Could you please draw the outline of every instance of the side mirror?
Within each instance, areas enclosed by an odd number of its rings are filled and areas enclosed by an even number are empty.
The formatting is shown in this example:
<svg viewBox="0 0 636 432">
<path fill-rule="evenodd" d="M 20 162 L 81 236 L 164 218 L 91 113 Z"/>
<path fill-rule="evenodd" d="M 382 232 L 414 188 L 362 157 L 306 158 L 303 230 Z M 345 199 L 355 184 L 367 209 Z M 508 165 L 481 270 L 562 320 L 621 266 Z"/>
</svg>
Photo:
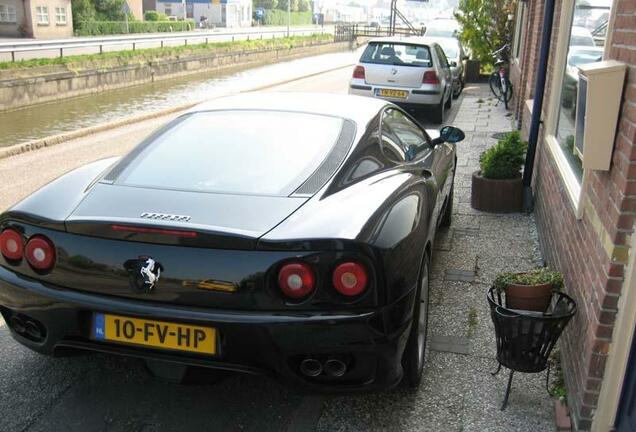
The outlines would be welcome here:
<svg viewBox="0 0 636 432">
<path fill-rule="evenodd" d="M 455 61 L 450 61 L 450 63 L 449 63 L 451 67 L 457 67 L 458 63 Z"/>
<path fill-rule="evenodd" d="M 460 129 L 456 127 L 450 126 L 445 126 L 440 129 L 440 139 L 442 142 L 455 143 L 462 141 L 465 137 L 465 133 Z"/>
</svg>

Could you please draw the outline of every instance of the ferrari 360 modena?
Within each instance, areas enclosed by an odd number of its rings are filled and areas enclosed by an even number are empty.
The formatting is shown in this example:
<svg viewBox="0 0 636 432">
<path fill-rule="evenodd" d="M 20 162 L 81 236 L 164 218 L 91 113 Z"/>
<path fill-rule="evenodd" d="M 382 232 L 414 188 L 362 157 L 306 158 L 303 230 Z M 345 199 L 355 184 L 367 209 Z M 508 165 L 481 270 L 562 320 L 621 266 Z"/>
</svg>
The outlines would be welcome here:
<svg viewBox="0 0 636 432">
<path fill-rule="evenodd" d="M 464 139 L 461 130 L 448 126 L 431 135 L 399 107 L 383 100 L 344 95 L 244 94 L 201 104 L 158 130 L 123 157 L 96 161 L 61 176 L 0 215 L 0 311 L 16 341 L 42 354 L 61 355 L 81 349 L 210 368 L 264 374 L 317 390 L 346 391 L 390 388 L 402 380 L 414 387 L 420 382 L 425 355 L 430 261 L 437 228 L 451 221 L 456 154 L 455 143 Z"/>
</svg>

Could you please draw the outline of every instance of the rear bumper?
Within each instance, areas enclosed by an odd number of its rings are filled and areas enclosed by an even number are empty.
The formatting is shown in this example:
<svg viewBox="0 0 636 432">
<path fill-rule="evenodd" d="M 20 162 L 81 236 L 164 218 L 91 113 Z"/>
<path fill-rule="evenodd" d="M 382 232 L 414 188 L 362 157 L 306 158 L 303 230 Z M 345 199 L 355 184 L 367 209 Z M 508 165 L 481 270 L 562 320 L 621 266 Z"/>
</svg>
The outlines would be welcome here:
<svg viewBox="0 0 636 432">
<path fill-rule="evenodd" d="M 438 105 L 444 96 L 443 86 L 439 85 L 429 85 L 418 88 L 402 88 L 371 85 L 366 83 L 362 80 L 355 79 L 350 82 L 349 93 L 353 95 L 372 97 L 389 101 L 397 104 L 420 105 Z M 408 96 L 404 98 L 385 97 L 377 95 L 376 90 L 383 89 L 402 90 L 407 92 Z"/>
<path fill-rule="evenodd" d="M 402 377 L 401 358 L 408 334 L 414 295 L 410 294 L 394 304 L 374 310 L 339 312 L 288 312 L 221 311 L 199 308 L 188 308 L 88 294 L 47 285 L 0 267 L 0 309 L 15 340 L 37 352 L 50 355 L 59 354 L 70 348 L 170 361 L 191 365 L 270 375 L 289 383 L 323 391 L 356 391 L 386 389 L 398 384 Z M 92 317 L 95 312 L 100 312 L 209 326 L 218 329 L 221 343 L 218 356 L 209 356 L 152 349 L 95 341 L 90 338 Z M 315 358 L 321 361 L 336 357 L 347 363 L 347 372 L 341 377 L 322 375 L 312 378 L 301 374 L 299 366 L 304 358 Z M 11 318 L 15 315 L 32 319 L 45 329 L 45 336 L 38 342 L 18 333 L 11 327 Z"/>
</svg>

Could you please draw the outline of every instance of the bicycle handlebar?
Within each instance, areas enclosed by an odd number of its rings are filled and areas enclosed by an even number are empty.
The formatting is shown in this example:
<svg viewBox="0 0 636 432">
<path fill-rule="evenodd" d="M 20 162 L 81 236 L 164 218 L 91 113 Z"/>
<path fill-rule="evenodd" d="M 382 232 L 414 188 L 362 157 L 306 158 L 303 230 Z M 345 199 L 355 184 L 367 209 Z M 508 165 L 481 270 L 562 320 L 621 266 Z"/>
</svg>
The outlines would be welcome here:
<svg viewBox="0 0 636 432">
<path fill-rule="evenodd" d="M 491 53 L 492 56 L 495 56 L 509 49 L 510 48 L 510 44 L 506 44 L 499 49 Z"/>
</svg>

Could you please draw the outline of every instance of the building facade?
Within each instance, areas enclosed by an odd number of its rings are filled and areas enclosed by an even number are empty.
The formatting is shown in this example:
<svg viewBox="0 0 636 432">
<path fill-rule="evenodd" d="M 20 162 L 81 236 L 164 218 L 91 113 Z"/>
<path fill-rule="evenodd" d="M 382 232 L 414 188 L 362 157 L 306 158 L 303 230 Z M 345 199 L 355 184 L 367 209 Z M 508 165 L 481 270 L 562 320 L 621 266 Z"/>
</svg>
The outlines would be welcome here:
<svg viewBox="0 0 636 432">
<path fill-rule="evenodd" d="M 50 38 L 63 38 L 73 36 L 73 30 L 71 4 L 71 0 L 0 0 L 0 36 L 17 37 Z"/>
<path fill-rule="evenodd" d="M 634 332 L 636 325 L 636 238 L 633 234 L 636 211 L 636 0 L 556 0 L 540 133 L 537 147 L 532 187 L 542 250 L 548 264 L 563 272 L 567 291 L 578 303 L 578 312 L 564 333 L 561 342 L 562 360 L 573 426 L 577 430 L 611 431 L 615 429 L 620 432 L 636 430 L 636 373 L 636 354 Z M 518 1 L 514 37 L 512 42 L 511 77 L 515 92 L 513 107 L 519 126 L 527 135 L 530 125 L 543 27 L 545 0 Z M 612 70 L 617 73 L 608 85 L 606 95 L 592 93 L 592 75 L 580 76 L 579 69 L 595 72 Z M 618 114 L 596 128 L 611 138 L 594 140 L 585 125 L 599 116 L 598 111 Z M 615 96 L 610 96 L 610 87 L 621 86 Z M 609 163 L 598 168 L 605 154 Z M 590 157 L 591 149 L 598 149 L 601 153 Z"/>
<path fill-rule="evenodd" d="M 156 6 L 156 10 L 165 14 L 170 17 L 193 19 L 198 27 L 225 27 L 229 28 L 250 27 L 252 24 L 252 0 L 187 0 L 184 2 L 172 0 L 157 0 Z"/>
</svg>

